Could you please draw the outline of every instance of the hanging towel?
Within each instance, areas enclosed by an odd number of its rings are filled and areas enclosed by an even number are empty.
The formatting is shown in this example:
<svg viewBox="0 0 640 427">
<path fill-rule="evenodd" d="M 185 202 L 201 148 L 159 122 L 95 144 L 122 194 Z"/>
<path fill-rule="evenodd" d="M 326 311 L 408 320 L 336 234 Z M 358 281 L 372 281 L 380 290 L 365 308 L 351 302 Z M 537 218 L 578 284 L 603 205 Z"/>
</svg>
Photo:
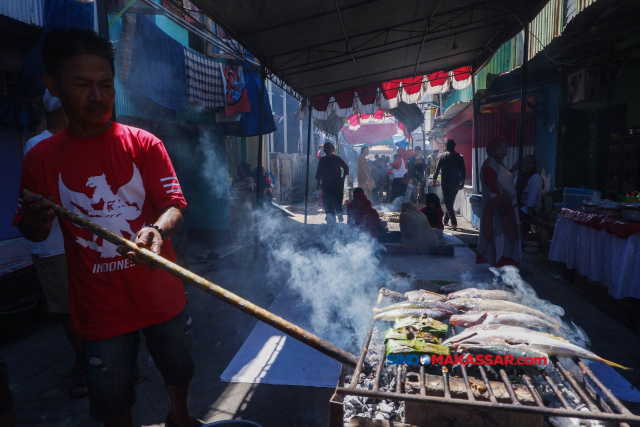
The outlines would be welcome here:
<svg viewBox="0 0 640 427">
<path fill-rule="evenodd" d="M 216 110 L 225 107 L 224 85 L 223 84 L 220 64 L 211 59 L 184 46 L 187 99 L 188 107 L 204 108 L 212 110 Z"/>
<path fill-rule="evenodd" d="M 233 65 L 220 64 L 220 65 L 225 93 L 225 111 L 227 116 L 231 115 L 248 112 L 250 111 L 250 105 L 246 89 L 243 70 L 242 67 Z"/>
<path fill-rule="evenodd" d="M 172 110 L 187 110 L 187 105 L 185 67 L 185 58 L 183 46 L 165 33 L 145 16 L 139 15 L 137 21 L 132 53 L 132 59 L 131 70 L 128 83 L 126 87 L 134 101 L 146 98 L 150 99 L 156 103 Z"/>
</svg>

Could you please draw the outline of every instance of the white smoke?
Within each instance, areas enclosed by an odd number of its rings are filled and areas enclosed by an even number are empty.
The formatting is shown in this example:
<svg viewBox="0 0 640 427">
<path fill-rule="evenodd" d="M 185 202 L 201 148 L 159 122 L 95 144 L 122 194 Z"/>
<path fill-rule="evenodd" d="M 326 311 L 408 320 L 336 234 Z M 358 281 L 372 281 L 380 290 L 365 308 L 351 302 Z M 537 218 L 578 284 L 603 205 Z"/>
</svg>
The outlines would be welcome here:
<svg viewBox="0 0 640 427">
<path fill-rule="evenodd" d="M 225 158 L 217 153 L 215 145 L 216 141 L 212 135 L 201 138 L 197 148 L 197 152 L 202 160 L 201 166 L 199 172 L 204 181 L 211 187 L 215 198 L 222 198 L 226 197 L 226 191 L 228 184 L 228 176 L 227 163 Z M 207 130 L 206 132 L 211 132 Z"/>
<path fill-rule="evenodd" d="M 576 344 L 585 348 L 589 345 L 590 341 L 584 330 L 572 322 L 570 324 L 563 322 L 561 318 L 565 313 L 563 308 L 543 299 L 539 298 L 531 285 L 522 279 L 517 268 L 512 266 L 506 266 L 499 268 L 491 267 L 490 270 L 495 274 L 494 283 L 497 286 L 504 285 L 514 292 L 520 303 L 532 308 L 536 309 L 560 321 L 566 326 L 566 329 L 556 333 L 560 335 Z"/>
<path fill-rule="evenodd" d="M 346 347 L 355 337 L 364 338 L 362 330 L 368 326 L 380 288 L 393 282 L 393 276 L 380 265 L 378 256 L 383 247 L 367 233 L 344 224 L 306 226 L 273 214 L 271 209 L 259 211 L 256 216 L 256 226 L 261 244 L 268 255 L 268 279 L 274 287 L 283 281 L 300 295 L 296 304 L 302 304 L 308 314 L 308 326 L 312 332 L 336 345 Z"/>
</svg>

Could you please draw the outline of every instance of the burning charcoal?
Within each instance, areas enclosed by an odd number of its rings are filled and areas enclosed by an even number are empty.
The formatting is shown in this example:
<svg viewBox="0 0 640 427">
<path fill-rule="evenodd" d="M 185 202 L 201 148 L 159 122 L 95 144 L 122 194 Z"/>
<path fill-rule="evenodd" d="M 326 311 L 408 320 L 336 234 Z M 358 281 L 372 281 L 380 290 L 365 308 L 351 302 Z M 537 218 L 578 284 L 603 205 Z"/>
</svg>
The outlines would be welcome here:
<svg viewBox="0 0 640 427">
<path fill-rule="evenodd" d="M 375 415 L 374 419 L 383 420 L 388 420 L 392 417 L 387 413 L 381 412 L 379 412 Z"/>
<path fill-rule="evenodd" d="M 389 413 L 389 414 L 393 413 L 396 409 L 392 404 L 384 402 L 383 402 L 378 405 L 378 407 L 380 412 L 382 412 Z"/>
</svg>

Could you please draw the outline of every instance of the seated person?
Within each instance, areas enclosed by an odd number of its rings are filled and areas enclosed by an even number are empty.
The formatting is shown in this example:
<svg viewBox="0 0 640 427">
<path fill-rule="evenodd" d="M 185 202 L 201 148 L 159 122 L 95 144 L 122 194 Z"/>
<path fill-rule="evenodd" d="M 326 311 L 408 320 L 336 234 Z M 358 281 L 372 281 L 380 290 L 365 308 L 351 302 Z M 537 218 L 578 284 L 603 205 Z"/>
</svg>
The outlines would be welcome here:
<svg viewBox="0 0 640 427">
<path fill-rule="evenodd" d="M 440 243 L 444 243 L 444 238 L 443 233 L 444 229 L 444 225 L 443 221 L 444 213 L 442 209 L 439 197 L 433 193 L 426 194 L 425 207 L 418 209 L 427 217 L 429 224 L 438 237 Z"/>
<path fill-rule="evenodd" d="M 439 240 L 436 234 L 433 230 L 424 214 L 417 209 L 411 202 L 403 202 L 401 206 L 400 223 L 400 230 L 402 237 L 402 243 L 422 246 L 437 245 Z"/>
<path fill-rule="evenodd" d="M 384 228 L 377 211 L 373 209 L 371 203 L 367 198 L 362 188 L 358 187 L 353 190 L 353 200 L 348 204 L 347 209 L 348 219 L 347 223 L 353 226 L 360 227 L 367 231 L 372 237 L 377 238 L 381 232 L 384 232 Z"/>
</svg>

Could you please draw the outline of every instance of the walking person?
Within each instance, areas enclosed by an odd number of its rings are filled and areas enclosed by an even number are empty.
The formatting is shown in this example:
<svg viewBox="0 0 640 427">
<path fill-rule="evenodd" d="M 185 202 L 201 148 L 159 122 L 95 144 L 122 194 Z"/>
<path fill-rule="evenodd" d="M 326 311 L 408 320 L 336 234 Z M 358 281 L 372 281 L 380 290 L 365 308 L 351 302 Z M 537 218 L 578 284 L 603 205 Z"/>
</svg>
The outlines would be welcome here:
<svg viewBox="0 0 640 427">
<path fill-rule="evenodd" d="M 372 190 L 375 186 L 375 182 L 372 177 L 371 171 L 371 167 L 366 157 L 369 153 L 369 147 L 363 146 L 360 153 L 357 166 L 358 168 L 357 175 L 359 188 L 363 188 L 362 189 L 368 200 L 372 200 Z"/>
<path fill-rule="evenodd" d="M 326 142 L 323 148 L 326 155 L 319 160 L 318 167 L 315 178 L 318 182 L 318 187 L 321 191 L 327 224 L 332 224 L 336 222 L 336 214 L 339 222 L 344 222 L 342 205 L 344 194 L 344 181 L 349 172 L 349 168 L 343 159 L 335 154 L 335 148 L 332 143 Z"/>
<path fill-rule="evenodd" d="M 42 50 L 46 73 L 43 80 L 50 93 L 59 98 L 68 118 L 68 126 L 30 150 L 24 158 L 20 190 L 27 189 L 42 196 L 31 195 L 20 198 L 14 224 L 29 241 L 42 242 L 48 237 L 55 217 L 52 201 L 133 241 L 137 245 L 175 262 L 176 257 L 169 239 L 182 222 L 182 210 L 186 205 L 178 179 L 162 142 L 147 131 L 111 122 L 115 97 L 114 80 L 115 49 L 110 41 L 89 29 L 55 29 L 45 36 Z M 204 425 L 188 412 L 188 403 L 193 370 L 191 320 L 187 313 L 184 287 L 180 280 L 161 269 L 151 269 L 146 261 L 124 247 L 118 247 L 67 221 L 60 221 L 68 261 L 69 307 L 74 326 L 81 338 L 88 389 L 91 417 L 107 426 L 131 426 L 135 395 L 134 384 L 141 330 L 145 335 L 147 347 L 164 379 L 171 406 L 164 423 L 170 427 Z"/>
<path fill-rule="evenodd" d="M 438 148 L 434 148 L 426 159 L 426 175 L 428 176 L 432 175 L 435 171 L 439 155 L 439 150 Z"/>
<path fill-rule="evenodd" d="M 426 164 L 425 160 L 422 156 L 422 150 L 420 146 L 416 146 L 414 153 L 408 160 L 408 175 L 410 180 L 413 180 L 414 190 L 411 195 L 411 201 L 416 204 L 424 199 L 424 195 L 423 186 L 425 179 Z"/>
<path fill-rule="evenodd" d="M 406 163 L 403 157 L 396 153 L 394 156 L 394 161 L 390 164 L 391 170 L 392 182 L 391 193 L 389 202 L 393 203 L 394 200 L 400 197 L 404 198 L 407 186 L 405 180 L 405 176 L 407 173 Z"/>
<path fill-rule="evenodd" d="M 444 224 L 448 227 L 450 219 L 452 230 L 457 230 L 457 222 L 454 210 L 454 204 L 458 191 L 463 189 L 466 178 L 466 171 L 463 158 L 460 154 L 455 151 L 456 142 L 452 139 L 446 141 L 445 147 L 446 151 L 438 157 L 438 161 L 433 178 L 433 186 L 437 186 L 437 179 L 440 173 L 442 174 L 442 190 L 446 211 L 444 219 Z"/>
<path fill-rule="evenodd" d="M 487 158 L 481 167 L 480 176 L 482 187 L 482 199 L 477 263 L 489 263 L 493 266 L 517 265 L 522 259 L 517 198 L 513 175 L 503 163 L 503 159 L 507 156 L 507 142 L 500 138 L 495 138 L 487 145 Z"/>
</svg>

